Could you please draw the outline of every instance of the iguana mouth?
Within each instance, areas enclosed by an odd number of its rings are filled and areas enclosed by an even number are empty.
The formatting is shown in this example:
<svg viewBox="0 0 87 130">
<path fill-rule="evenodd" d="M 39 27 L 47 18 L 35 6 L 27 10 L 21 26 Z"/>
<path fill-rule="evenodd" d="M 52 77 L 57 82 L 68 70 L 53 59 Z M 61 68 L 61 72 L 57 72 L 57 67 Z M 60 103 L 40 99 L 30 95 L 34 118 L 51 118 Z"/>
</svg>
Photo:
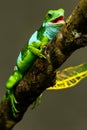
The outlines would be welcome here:
<svg viewBox="0 0 87 130">
<path fill-rule="evenodd" d="M 64 17 L 62 16 L 61 16 L 57 18 L 50 21 L 50 22 L 55 23 L 60 23 L 64 21 Z"/>
</svg>

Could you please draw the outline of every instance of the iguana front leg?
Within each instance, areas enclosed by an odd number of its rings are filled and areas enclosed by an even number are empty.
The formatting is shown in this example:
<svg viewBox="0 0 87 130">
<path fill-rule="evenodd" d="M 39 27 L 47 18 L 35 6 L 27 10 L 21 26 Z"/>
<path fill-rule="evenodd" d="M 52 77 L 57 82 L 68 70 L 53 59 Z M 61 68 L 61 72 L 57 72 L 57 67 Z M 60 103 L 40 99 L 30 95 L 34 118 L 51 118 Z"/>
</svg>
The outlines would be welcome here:
<svg viewBox="0 0 87 130">
<path fill-rule="evenodd" d="M 16 115 L 19 111 L 16 109 L 15 104 L 17 104 L 18 103 L 15 97 L 12 89 L 11 90 L 7 90 L 7 92 L 9 96 L 8 96 L 10 100 L 11 104 L 12 111 L 14 118 Z"/>
<path fill-rule="evenodd" d="M 42 54 L 42 50 L 38 49 L 33 45 L 29 45 L 29 50 L 35 55 L 41 58 L 47 58 Z"/>
<path fill-rule="evenodd" d="M 47 36 L 42 36 L 44 37 L 40 40 L 42 41 L 38 41 L 34 42 L 28 46 L 29 50 L 30 51 L 35 55 L 41 58 L 45 58 L 46 59 L 45 55 L 42 54 L 42 51 L 47 43 L 49 42 L 49 40 Z"/>
</svg>

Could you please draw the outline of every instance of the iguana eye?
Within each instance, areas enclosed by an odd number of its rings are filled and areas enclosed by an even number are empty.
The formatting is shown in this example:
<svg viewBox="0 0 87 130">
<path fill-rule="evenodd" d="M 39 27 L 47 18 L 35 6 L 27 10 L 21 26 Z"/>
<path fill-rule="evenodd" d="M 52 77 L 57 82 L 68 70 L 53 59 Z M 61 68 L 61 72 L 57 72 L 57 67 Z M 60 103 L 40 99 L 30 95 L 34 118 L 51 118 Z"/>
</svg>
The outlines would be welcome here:
<svg viewBox="0 0 87 130">
<path fill-rule="evenodd" d="M 50 18 L 52 16 L 49 12 L 48 15 Z"/>
</svg>

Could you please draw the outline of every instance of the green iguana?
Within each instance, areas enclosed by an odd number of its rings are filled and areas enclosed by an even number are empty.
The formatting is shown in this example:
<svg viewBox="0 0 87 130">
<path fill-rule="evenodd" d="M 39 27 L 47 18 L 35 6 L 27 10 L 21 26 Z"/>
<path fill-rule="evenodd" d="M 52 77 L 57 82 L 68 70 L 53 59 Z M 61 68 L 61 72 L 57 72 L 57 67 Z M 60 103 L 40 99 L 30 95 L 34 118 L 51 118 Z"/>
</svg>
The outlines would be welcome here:
<svg viewBox="0 0 87 130">
<path fill-rule="evenodd" d="M 17 103 L 17 102 L 14 95 L 13 90 L 13 88 L 23 77 L 28 68 L 32 65 L 38 55 L 40 58 L 44 58 L 46 57 L 42 54 L 42 50 L 47 43 L 55 37 L 57 33 L 61 30 L 61 28 L 64 24 L 65 23 L 64 20 L 64 10 L 61 8 L 57 10 L 50 10 L 46 13 L 45 18 L 40 28 L 34 32 L 34 34 L 29 38 L 28 42 L 19 54 L 19 56 L 18 56 L 16 64 L 15 69 L 12 75 L 11 75 L 6 83 L 7 95 L 10 99 L 13 113 L 14 116 L 17 111 L 16 106 L 15 108 L 15 103 Z"/>
<path fill-rule="evenodd" d="M 64 10 L 61 8 L 57 10 L 50 10 L 46 13 L 45 18 L 40 28 L 34 32 L 34 33 L 30 38 L 28 41 L 28 42 L 19 54 L 13 74 L 11 75 L 6 83 L 7 95 L 10 100 L 12 108 L 13 115 L 15 116 L 18 111 L 15 106 L 15 102 L 16 104 L 17 102 L 14 95 L 13 91 L 13 87 L 17 84 L 19 83 L 19 82 L 23 77 L 26 72 L 33 63 L 37 57 L 38 55 L 41 58 L 45 58 L 45 57 L 42 53 L 42 51 L 45 45 L 47 45 L 48 42 L 53 39 L 56 35 L 61 29 L 65 22 L 64 21 Z M 56 81 L 54 86 L 48 88 L 48 90 L 54 90 L 68 88 L 74 86 L 83 78 L 87 76 L 87 65 L 86 63 L 78 66 L 72 67 L 67 68 L 62 71 L 58 71 L 56 74 Z"/>
</svg>

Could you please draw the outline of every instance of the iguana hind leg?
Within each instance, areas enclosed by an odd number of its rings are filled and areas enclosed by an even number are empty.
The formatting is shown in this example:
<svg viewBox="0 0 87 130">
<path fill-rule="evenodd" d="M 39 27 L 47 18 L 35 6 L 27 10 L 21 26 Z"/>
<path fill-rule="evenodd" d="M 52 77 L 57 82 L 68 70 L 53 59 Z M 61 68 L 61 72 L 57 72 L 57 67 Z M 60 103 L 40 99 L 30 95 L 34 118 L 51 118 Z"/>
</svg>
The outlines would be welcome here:
<svg viewBox="0 0 87 130">
<path fill-rule="evenodd" d="M 13 71 L 15 72 L 11 75 L 6 84 L 7 94 L 7 96 L 10 100 L 12 111 L 14 116 L 17 115 L 15 114 L 19 112 L 18 111 L 15 106 L 15 104 L 17 104 L 18 103 L 14 95 L 13 87 L 14 89 L 14 87 L 18 82 L 19 81 L 21 80 L 23 76 L 22 75 L 19 71 L 15 70 L 17 71 Z"/>
</svg>

